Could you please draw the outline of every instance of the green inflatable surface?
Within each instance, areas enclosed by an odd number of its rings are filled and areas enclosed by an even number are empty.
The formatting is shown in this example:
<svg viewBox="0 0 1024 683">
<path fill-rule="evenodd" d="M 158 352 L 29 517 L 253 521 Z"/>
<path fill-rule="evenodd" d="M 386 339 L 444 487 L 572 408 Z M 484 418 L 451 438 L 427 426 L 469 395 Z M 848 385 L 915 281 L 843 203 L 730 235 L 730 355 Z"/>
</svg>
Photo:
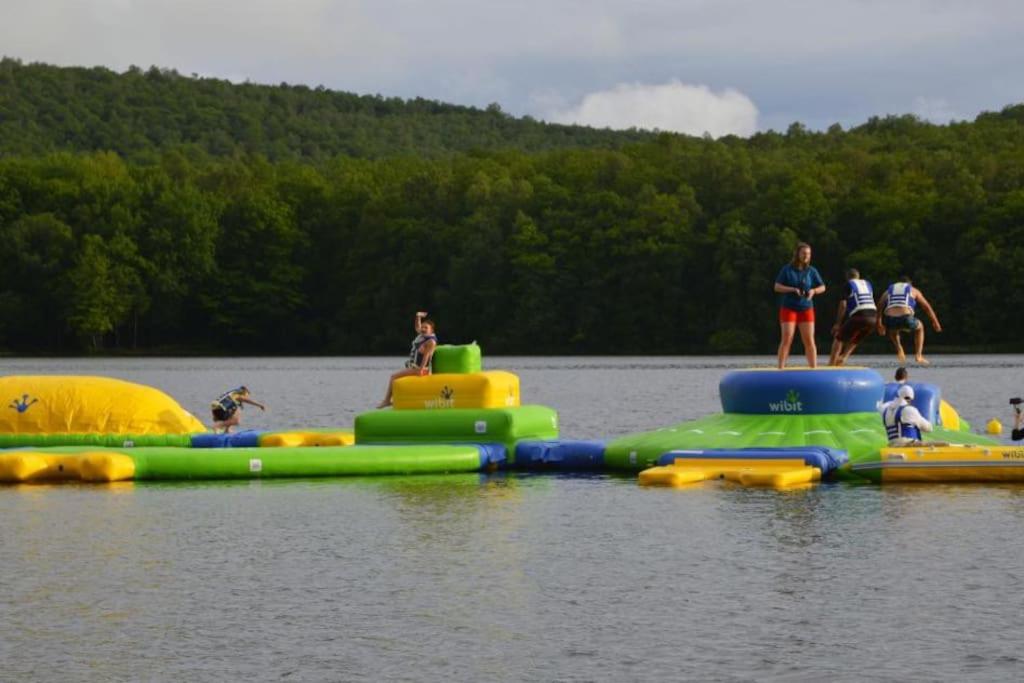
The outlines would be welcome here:
<svg viewBox="0 0 1024 683">
<path fill-rule="evenodd" d="M 20 434 L 2 433 L 0 437 L 0 448 L 50 447 L 71 446 L 92 446 L 108 448 L 155 447 L 181 447 L 186 448 L 191 446 L 191 435 L 185 434 L 157 435 L 80 434 Z"/>
<path fill-rule="evenodd" d="M 386 443 L 444 443 L 448 442 L 499 443 L 506 446 L 510 463 L 514 455 L 515 442 L 525 439 L 553 439 L 558 437 L 557 411 L 545 406 L 527 405 L 517 407 L 486 409 L 404 410 L 381 410 L 360 414 L 355 421 L 355 436 L 357 444 Z"/>
<path fill-rule="evenodd" d="M 474 446 L 430 445 L 381 446 L 244 448 L 203 449 L 146 447 L 138 448 L 103 448 L 130 456 L 135 462 L 135 480 L 196 480 L 417 474 L 427 473 L 474 472 L 481 470 L 480 450 Z M 51 448 L 55 452 L 80 452 L 95 450 L 87 447 Z"/>
<path fill-rule="evenodd" d="M 432 361 L 432 372 L 437 373 L 453 373 L 462 374 L 480 372 L 482 365 L 480 348 L 475 342 L 467 345 L 439 345 L 435 350 Z"/>
<path fill-rule="evenodd" d="M 888 444 L 880 414 L 873 412 L 843 414 L 805 415 L 765 415 L 719 414 L 653 431 L 628 435 L 611 441 L 606 448 L 605 465 L 612 469 L 638 471 L 656 465 L 660 455 L 672 450 L 693 450 L 799 446 L 814 445 L 846 450 L 849 457 L 849 464 L 837 470 L 836 475 L 842 478 L 858 476 L 850 472 L 849 465 L 879 458 L 880 450 Z M 975 444 L 993 444 L 998 442 L 987 437 L 960 431 L 951 431 L 938 428 L 926 435 L 926 441 Z"/>
</svg>

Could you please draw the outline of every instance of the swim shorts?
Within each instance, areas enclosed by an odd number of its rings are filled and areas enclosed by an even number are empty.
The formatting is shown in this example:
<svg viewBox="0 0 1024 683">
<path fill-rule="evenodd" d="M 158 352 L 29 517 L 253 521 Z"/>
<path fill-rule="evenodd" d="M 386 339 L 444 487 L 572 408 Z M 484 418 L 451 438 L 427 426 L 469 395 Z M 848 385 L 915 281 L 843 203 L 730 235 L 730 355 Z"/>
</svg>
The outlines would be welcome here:
<svg viewBox="0 0 1024 683">
<path fill-rule="evenodd" d="M 223 422 L 229 419 L 234 415 L 235 411 L 231 411 L 230 413 L 220 406 L 212 408 L 212 416 L 215 421 Z"/>
<path fill-rule="evenodd" d="M 841 326 L 836 336 L 841 341 L 845 343 L 852 343 L 857 344 L 866 336 L 875 330 L 877 322 L 877 312 L 868 310 L 859 312 L 848 318 Z"/>
<path fill-rule="evenodd" d="M 912 315 L 894 316 L 885 315 L 883 321 L 887 330 L 905 331 L 914 331 L 922 324 L 917 320 L 915 316 L 911 314 Z"/>
<path fill-rule="evenodd" d="M 813 307 L 799 311 L 782 306 L 779 311 L 779 323 L 811 323 L 815 322 L 814 310 Z"/>
</svg>

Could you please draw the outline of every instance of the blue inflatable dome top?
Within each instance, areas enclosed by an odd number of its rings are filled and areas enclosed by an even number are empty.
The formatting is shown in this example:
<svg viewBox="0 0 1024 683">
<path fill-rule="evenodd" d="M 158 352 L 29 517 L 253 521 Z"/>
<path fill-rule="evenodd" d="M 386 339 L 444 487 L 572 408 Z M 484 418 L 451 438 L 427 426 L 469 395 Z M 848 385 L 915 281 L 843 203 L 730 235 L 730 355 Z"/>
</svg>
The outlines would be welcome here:
<svg viewBox="0 0 1024 683">
<path fill-rule="evenodd" d="M 883 396 L 884 381 L 877 371 L 867 368 L 844 367 L 842 368 L 751 369 L 728 372 L 720 382 L 719 389 L 723 412 L 735 414 L 778 415 L 823 414 L 839 414 L 876 411 Z"/>
</svg>

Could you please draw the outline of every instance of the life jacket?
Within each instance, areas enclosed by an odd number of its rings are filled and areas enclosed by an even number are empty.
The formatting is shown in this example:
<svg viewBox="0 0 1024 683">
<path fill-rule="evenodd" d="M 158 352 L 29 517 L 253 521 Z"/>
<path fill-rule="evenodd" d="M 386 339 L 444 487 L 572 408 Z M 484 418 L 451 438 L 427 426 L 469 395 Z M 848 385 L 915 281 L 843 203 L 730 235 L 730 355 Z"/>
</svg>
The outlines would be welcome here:
<svg viewBox="0 0 1024 683">
<path fill-rule="evenodd" d="M 437 336 L 432 334 L 428 335 L 419 334 L 412 342 L 409 359 L 405 365 L 410 368 L 422 367 L 423 358 L 424 354 L 421 348 L 429 341 L 437 342 Z M 431 361 L 428 366 L 432 365 L 432 356 Z"/>
<path fill-rule="evenodd" d="M 898 306 L 904 306 L 908 307 L 912 310 L 916 308 L 916 299 L 913 295 L 913 289 L 911 283 L 898 282 L 889 286 L 887 308 Z"/>
<path fill-rule="evenodd" d="M 223 410 L 226 415 L 230 417 L 238 410 L 243 408 L 239 398 L 242 393 L 241 387 L 226 392 L 210 404 L 212 408 L 219 408 Z"/>
<path fill-rule="evenodd" d="M 852 279 L 848 281 L 850 292 L 847 298 L 847 315 L 850 316 L 859 311 L 866 310 L 877 310 L 873 296 L 873 290 L 870 282 L 862 279 Z"/>
<path fill-rule="evenodd" d="M 884 422 L 888 439 L 891 441 L 900 438 L 907 438 L 920 441 L 922 437 L 920 429 L 915 425 L 902 422 L 902 414 L 907 405 L 905 404 L 894 408 L 890 407 L 884 412 Z"/>
</svg>

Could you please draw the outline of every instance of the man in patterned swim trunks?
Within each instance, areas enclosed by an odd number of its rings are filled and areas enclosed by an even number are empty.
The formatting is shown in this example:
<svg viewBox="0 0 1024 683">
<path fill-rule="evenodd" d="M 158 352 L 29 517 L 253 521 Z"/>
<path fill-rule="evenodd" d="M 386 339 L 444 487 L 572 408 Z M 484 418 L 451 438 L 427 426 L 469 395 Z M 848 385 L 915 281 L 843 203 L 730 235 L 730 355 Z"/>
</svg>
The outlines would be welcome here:
<svg viewBox="0 0 1024 683">
<path fill-rule="evenodd" d="M 836 366 L 844 365 L 863 338 L 875 330 L 877 323 L 877 310 L 870 281 L 861 279 L 859 271 L 855 268 L 851 268 L 846 271 L 846 296 L 838 303 L 836 321 L 832 328 L 833 340 L 829 365 Z"/>
<path fill-rule="evenodd" d="M 915 310 L 919 304 L 928 316 L 935 332 L 940 333 L 942 329 L 933 308 L 921 292 L 913 286 L 909 277 L 903 275 L 899 281 L 890 285 L 879 301 L 877 307 L 883 311 L 882 319 L 878 323 L 878 334 L 888 336 L 896 350 L 899 363 L 904 365 L 906 358 L 899 336 L 902 331 L 913 332 L 915 345 L 915 359 L 918 364 L 925 365 L 930 363 L 923 357 L 923 348 L 925 335 L 923 323 L 915 317 Z"/>
</svg>

